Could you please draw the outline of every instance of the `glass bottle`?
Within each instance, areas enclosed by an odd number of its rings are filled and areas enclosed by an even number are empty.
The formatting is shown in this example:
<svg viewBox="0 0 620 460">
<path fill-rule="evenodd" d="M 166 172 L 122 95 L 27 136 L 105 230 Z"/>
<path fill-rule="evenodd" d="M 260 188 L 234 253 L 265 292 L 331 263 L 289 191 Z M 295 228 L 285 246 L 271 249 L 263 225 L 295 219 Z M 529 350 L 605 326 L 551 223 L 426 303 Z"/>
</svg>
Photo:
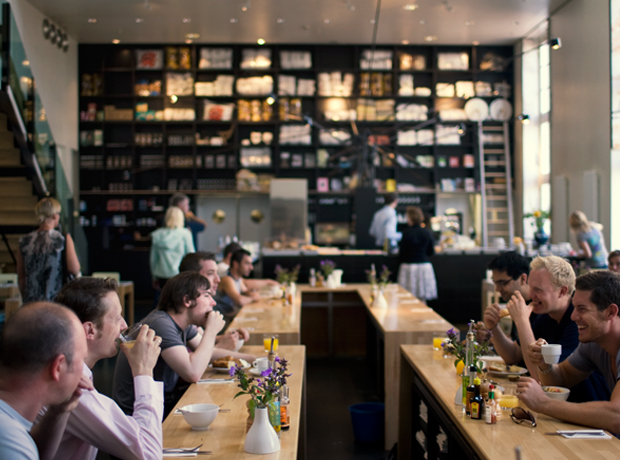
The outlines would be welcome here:
<svg viewBox="0 0 620 460">
<path fill-rule="evenodd" d="M 466 411 L 466 415 L 471 417 L 471 401 L 475 395 L 475 389 L 474 380 L 476 377 L 476 367 L 472 365 L 469 369 L 469 384 L 466 390 L 466 405 L 465 403 Z"/>
<path fill-rule="evenodd" d="M 290 415 L 289 410 L 290 404 L 289 393 L 289 389 L 288 385 L 283 385 L 281 391 L 280 409 L 281 425 L 281 430 L 288 430 L 290 427 Z"/>
<path fill-rule="evenodd" d="M 482 398 L 480 394 L 480 381 L 479 377 L 474 379 L 475 392 L 475 396 L 471 400 L 470 404 L 471 408 L 471 419 L 476 420 L 480 420 L 482 417 L 482 413 L 484 409 L 484 403 Z"/>
<path fill-rule="evenodd" d="M 488 399 L 485 403 L 485 422 L 488 424 L 495 424 L 497 421 L 497 409 L 495 404 L 494 395 L 494 386 L 490 384 L 489 390 Z"/>
<path fill-rule="evenodd" d="M 314 268 L 311 268 L 310 271 L 309 279 L 309 283 L 310 287 L 316 287 L 316 272 Z"/>
</svg>

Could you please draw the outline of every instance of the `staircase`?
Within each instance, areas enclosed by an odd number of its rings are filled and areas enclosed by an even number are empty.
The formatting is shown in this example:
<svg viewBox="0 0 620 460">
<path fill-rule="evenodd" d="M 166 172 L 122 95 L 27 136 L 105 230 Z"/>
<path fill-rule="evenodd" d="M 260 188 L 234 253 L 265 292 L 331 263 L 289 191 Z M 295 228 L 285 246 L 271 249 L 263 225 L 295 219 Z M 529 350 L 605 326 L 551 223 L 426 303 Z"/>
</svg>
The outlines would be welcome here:
<svg viewBox="0 0 620 460">
<path fill-rule="evenodd" d="M 24 234 L 32 230 L 36 224 L 34 209 L 38 199 L 34 192 L 32 182 L 27 179 L 27 169 L 21 162 L 20 150 L 14 146 L 15 142 L 13 134 L 7 127 L 7 119 L 5 114 L 0 113 L 0 198 L 0 232 L 5 235 L 13 254 L 18 250 L 18 240 Z M 4 240 L 0 236 L 0 272 L 10 273 L 16 271 L 16 267 Z"/>
<path fill-rule="evenodd" d="M 507 248 L 513 245 L 514 232 L 511 171 L 510 146 L 508 123 L 504 122 L 501 126 L 485 126 L 483 122 L 478 122 L 478 143 L 482 207 L 482 242 L 484 247 L 489 247 L 489 242 L 496 238 L 504 238 Z"/>
</svg>

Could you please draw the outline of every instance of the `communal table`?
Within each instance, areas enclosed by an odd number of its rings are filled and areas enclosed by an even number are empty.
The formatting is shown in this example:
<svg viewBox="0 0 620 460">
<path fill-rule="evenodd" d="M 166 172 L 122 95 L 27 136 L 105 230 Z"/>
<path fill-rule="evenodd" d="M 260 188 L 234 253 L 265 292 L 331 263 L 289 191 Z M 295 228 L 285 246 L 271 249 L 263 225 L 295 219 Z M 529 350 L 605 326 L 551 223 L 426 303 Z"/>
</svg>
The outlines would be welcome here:
<svg viewBox="0 0 620 460">
<path fill-rule="evenodd" d="M 307 308 L 317 308 L 321 306 L 320 302 L 306 302 L 305 297 L 316 299 L 318 294 L 323 293 L 327 294 L 323 307 L 328 309 L 327 329 L 330 343 L 338 331 L 328 329 L 333 328 L 333 312 L 339 304 L 330 300 L 332 295 L 347 293 L 355 294 L 354 301 L 342 302 L 347 306 L 354 303 L 365 309 L 374 333 L 368 339 L 368 348 L 379 355 L 377 373 L 385 398 L 385 447 L 389 450 L 397 440 L 398 434 L 400 352 L 399 348 L 401 344 L 430 344 L 435 333 L 444 333 L 453 326 L 403 288 L 394 284 L 386 287 L 385 296 L 388 304 L 388 308 L 378 308 L 371 305 L 370 300 L 371 288 L 369 284 L 350 284 L 331 289 L 323 287 L 313 288 L 308 285 L 298 285 L 297 291 L 293 304 L 283 307 L 281 300 L 266 299 L 244 306 L 231 324 L 230 328 L 245 327 L 251 332 L 250 344 L 262 344 L 263 335 L 279 334 L 280 344 L 299 344 L 303 311 Z"/>
<path fill-rule="evenodd" d="M 502 410 L 502 419 L 493 425 L 488 425 L 482 420 L 473 420 L 465 416 L 462 406 L 454 405 L 455 394 L 461 382 L 455 371 L 453 359 L 444 359 L 442 351 L 434 351 L 431 345 L 401 345 L 400 404 L 399 437 L 398 453 L 399 459 L 439 458 L 444 459 L 515 459 L 515 447 L 520 446 L 523 459 L 533 460 L 568 459 L 608 459 L 620 457 L 620 442 L 617 438 L 589 440 L 581 439 L 571 439 L 544 434 L 561 430 L 576 430 L 585 428 L 562 422 L 546 415 L 535 414 L 537 426 L 533 428 L 525 424 L 515 424 L 510 417 L 510 411 Z M 503 379 L 493 378 L 501 384 Z M 521 407 L 527 407 L 520 401 Z"/>
<path fill-rule="evenodd" d="M 246 405 L 249 396 L 243 396 L 233 399 L 240 389 L 235 381 L 217 382 L 195 383 L 191 385 L 174 409 L 163 423 L 163 444 L 164 448 L 193 447 L 203 444 L 200 450 L 213 452 L 206 458 L 231 460 L 238 459 L 254 459 L 258 457 L 244 452 L 244 444 L 248 413 Z M 290 428 L 280 432 L 281 449 L 277 452 L 259 457 L 274 460 L 305 458 L 305 346 L 288 346 L 279 347 L 278 355 L 289 361 L 288 371 L 292 374 L 288 381 L 290 389 Z M 193 431 L 180 414 L 174 414 L 177 408 L 196 403 L 210 403 L 220 405 L 222 409 L 231 411 L 220 412 L 210 427 L 204 431 Z M 257 355 L 265 354 L 262 346 L 243 346 L 241 352 Z M 228 378 L 227 374 L 217 373 L 212 370 L 207 370 L 202 379 L 217 378 Z"/>
</svg>

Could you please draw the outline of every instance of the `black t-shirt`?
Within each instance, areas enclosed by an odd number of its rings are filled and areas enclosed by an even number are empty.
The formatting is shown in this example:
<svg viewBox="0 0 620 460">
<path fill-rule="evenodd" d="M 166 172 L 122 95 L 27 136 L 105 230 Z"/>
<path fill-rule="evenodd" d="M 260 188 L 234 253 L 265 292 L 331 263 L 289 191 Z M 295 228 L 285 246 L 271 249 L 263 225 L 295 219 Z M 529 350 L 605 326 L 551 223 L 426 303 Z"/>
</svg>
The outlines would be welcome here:
<svg viewBox="0 0 620 460">
<path fill-rule="evenodd" d="M 399 263 L 425 263 L 429 262 L 429 257 L 434 254 L 434 240 L 431 232 L 427 229 L 417 225 L 407 227 L 402 233 L 402 238 L 400 243 L 399 258 Z"/>
</svg>

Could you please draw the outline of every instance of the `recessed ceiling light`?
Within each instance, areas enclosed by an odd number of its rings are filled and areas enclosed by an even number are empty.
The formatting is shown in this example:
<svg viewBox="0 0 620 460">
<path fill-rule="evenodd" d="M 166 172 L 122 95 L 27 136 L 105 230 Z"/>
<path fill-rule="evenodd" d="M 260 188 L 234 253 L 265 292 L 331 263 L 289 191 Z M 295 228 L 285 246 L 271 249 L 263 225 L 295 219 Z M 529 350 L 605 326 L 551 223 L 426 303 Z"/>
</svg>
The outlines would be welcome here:
<svg viewBox="0 0 620 460">
<path fill-rule="evenodd" d="M 27 60 L 23 60 L 25 61 L 22 61 L 22 65 L 25 66 L 29 66 L 30 64 L 31 63 Z"/>
<path fill-rule="evenodd" d="M 245 5 L 240 9 L 244 12 L 247 12 L 249 8 L 247 5 Z"/>
<path fill-rule="evenodd" d="M 322 21 L 326 24 L 332 23 L 331 22 L 331 20 L 329 19 L 325 19 Z"/>
<path fill-rule="evenodd" d="M 260 37 L 257 41 L 258 46 L 259 45 L 263 45 L 265 44 L 265 40 L 261 38 Z"/>
<path fill-rule="evenodd" d="M 196 39 L 200 37 L 200 34 L 196 33 L 187 33 L 185 36 L 186 39 Z"/>
<path fill-rule="evenodd" d="M 193 43 L 193 40 L 191 39 L 187 39 L 186 38 L 185 43 L 189 44 Z"/>
<path fill-rule="evenodd" d="M 97 19 L 95 18 L 90 18 L 86 21 L 88 21 L 88 23 L 96 23 L 97 21 Z"/>
<path fill-rule="evenodd" d="M 424 40 L 428 42 L 437 41 L 439 37 L 430 35 L 424 38 Z"/>
<path fill-rule="evenodd" d="M 230 21 L 230 23 L 237 23 L 238 21 L 238 19 L 236 18 L 231 18 Z"/>
<path fill-rule="evenodd" d="M 279 18 L 275 21 L 279 24 L 281 24 L 285 22 L 286 21 L 282 18 Z"/>
<path fill-rule="evenodd" d="M 422 25 L 423 25 L 427 24 L 427 20 L 423 19 L 421 19 L 420 21 L 419 19 L 419 24 Z"/>
<path fill-rule="evenodd" d="M 478 41 L 474 41 L 471 43 L 475 46 L 477 46 L 481 43 Z"/>
<path fill-rule="evenodd" d="M 113 39 L 112 42 L 114 44 L 119 44 L 121 42 L 120 39 Z"/>
<path fill-rule="evenodd" d="M 463 23 L 467 26 L 471 26 L 474 25 L 474 21 L 468 20 L 467 20 Z"/>
<path fill-rule="evenodd" d="M 183 23 L 187 23 L 191 22 L 191 18 L 183 18 L 182 21 Z"/>
<path fill-rule="evenodd" d="M 413 3 L 408 3 L 403 6 L 403 9 L 409 11 L 413 11 L 419 8 L 419 7 L 417 4 Z"/>
<path fill-rule="evenodd" d="M 135 21 L 137 23 L 142 23 L 144 20 L 141 18 L 136 18 Z"/>
<path fill-rule="evenodd" d="M 409 41 L 407 40 L 403 40 L 400 42 L 404 45 L 408 45 L 409 43 Z"/>
</svg>

